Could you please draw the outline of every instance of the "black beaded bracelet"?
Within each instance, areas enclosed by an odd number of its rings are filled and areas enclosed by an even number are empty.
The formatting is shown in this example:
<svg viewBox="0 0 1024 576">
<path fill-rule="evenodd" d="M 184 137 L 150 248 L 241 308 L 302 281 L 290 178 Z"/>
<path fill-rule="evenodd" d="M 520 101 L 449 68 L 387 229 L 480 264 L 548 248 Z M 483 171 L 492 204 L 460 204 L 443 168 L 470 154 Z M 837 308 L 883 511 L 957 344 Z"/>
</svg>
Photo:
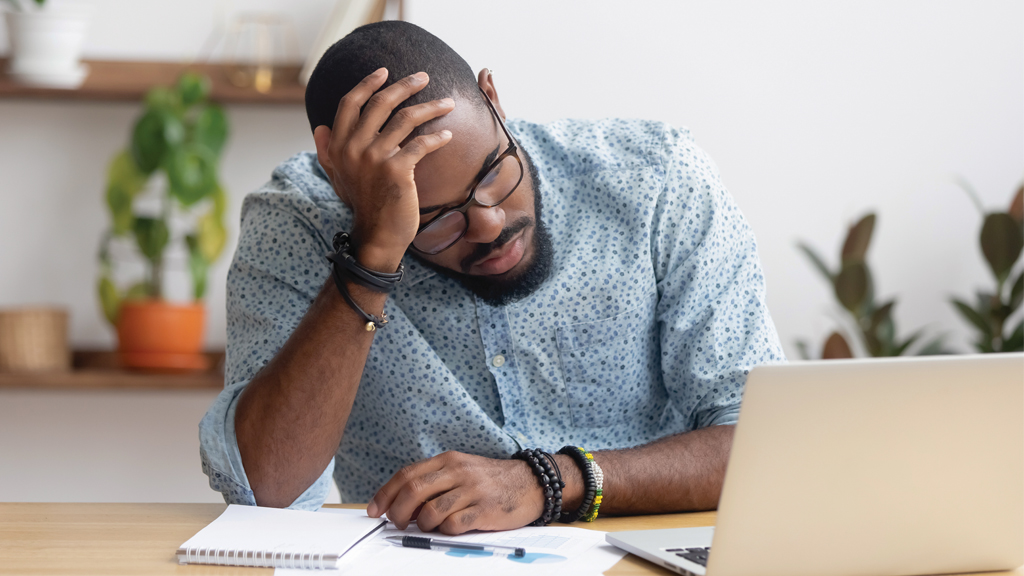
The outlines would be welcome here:
<svg viewBox="0 0 1024 576">
<path fill-rule="evenodd" d="M 512 458 L 525 461 L 532 469 L 542 489 L 545 500 L 543 514 L 529 525 L 534 526 L 542 526 L 550 524 L 560 514 L 564 484 L 553 458 L 539 449 L 524 449 L 514 454 Z"/>
<path fill-rule="evenodd" d="M 597 488 L 595 475 L 583 451 L 579 448 L 572 446 L 565 446 L 558 451 L 557 454 L 563 454 L 571 457 L 580 470 L 583 481 L 584 489 L 584 495 L 580 508 L 572 512 L 562 513 L 558 519 L 561 523 L 569 523 L 577 521 L 586 514 L 593 504 L 597 494 Z"/>
</svg>

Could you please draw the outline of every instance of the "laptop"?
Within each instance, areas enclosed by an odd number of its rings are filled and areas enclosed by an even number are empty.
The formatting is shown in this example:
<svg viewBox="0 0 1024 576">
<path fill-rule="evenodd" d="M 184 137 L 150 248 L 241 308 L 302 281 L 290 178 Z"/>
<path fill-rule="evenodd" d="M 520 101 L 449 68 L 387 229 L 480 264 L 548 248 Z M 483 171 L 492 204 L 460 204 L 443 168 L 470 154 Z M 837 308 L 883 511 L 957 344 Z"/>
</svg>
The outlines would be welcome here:
<svg viewBox="0 0 1024 576">
<path fill-rule="evenodd" d="M 607 533 L 607 542 L 678 573 L 714 576 L 806 576 L 877 575 L 896 576 L 1014 569 L 1024 563 L 1024 353 L 876 360 L 833 360 L 755 367 L 749 374 L 714 527 Z"/>
</svg>

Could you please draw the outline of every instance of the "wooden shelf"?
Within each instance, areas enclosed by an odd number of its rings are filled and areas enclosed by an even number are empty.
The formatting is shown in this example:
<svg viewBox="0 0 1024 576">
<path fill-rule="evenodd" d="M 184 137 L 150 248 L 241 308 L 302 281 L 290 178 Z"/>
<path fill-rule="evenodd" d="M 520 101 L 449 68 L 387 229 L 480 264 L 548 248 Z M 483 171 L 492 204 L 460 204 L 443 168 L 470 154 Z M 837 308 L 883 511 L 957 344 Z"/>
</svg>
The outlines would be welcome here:
<svg viewBox="0 0 1024 576">
<path fill-rule="evenodd" d="M 64 372 L 0 372 L 0 389 L 48 389 L 71 390 L 124 389 L 141 390 L 177 389 L 198 390 L 219 390 L 223 388 L 223 352 L 207 352 L 212 367 L 210 371 L 204 372 L 173 374 L 139 372 L 123 369 L 118 366 L 116 353 L 103 351 L 76 351 L 73 355 L 72 370 Z"/>
<path fill-rule="evenodd" d="M 0 59 L 0 99 L 34 99 L 116 101 L 141 101 L 148 89 L 158 85 L 172 85 L 183 71 L 190 70 L 208 75 L 212 82 L 211 99 L 219 103 L 266 104 L 303 104 L 305 87 L 297 81 L 300 65 L 277 66 L 275 70 L 273 88 L 267 93 L 261 93 L 252 88 L 240 88 L 229 82 L 227 76 L 228 67 L 221 64 L 188 64 L 169 62 L 87 60 L 82 62 L 90 67 L 89 74 L 81 87 L 72 90 L 24 86 L 15 82 L 6 74 L 7 59 Z"/>
</svg>

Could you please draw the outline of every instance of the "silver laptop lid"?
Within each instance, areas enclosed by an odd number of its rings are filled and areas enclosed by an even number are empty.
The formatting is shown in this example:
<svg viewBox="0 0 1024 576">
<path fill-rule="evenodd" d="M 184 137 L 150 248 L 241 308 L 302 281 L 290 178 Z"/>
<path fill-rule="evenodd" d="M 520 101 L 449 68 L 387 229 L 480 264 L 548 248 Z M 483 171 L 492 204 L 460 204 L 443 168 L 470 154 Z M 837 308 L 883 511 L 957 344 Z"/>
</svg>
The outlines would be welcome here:
<svg viewBox="0 0 1024 576">
<path fill-rule="evenodd" d="M 900 575 L 1007 569 L 1024 564 L 1024 353 L 906 359 L 831 361 L 757 367 L 749 374 L 722 495 L 708 571 L 712 576 L 877 574 Z"/>
</svg>

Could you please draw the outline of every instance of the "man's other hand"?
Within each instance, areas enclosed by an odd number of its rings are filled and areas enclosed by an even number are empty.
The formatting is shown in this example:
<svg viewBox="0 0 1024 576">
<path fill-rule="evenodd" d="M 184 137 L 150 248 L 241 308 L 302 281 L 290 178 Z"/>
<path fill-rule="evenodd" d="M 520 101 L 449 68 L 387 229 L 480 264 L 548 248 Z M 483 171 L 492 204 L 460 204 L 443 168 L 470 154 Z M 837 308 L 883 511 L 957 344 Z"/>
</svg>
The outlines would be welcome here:
<svg viewBox="0 0 1024 576">
<path fill-rule="evenodd" d="M 500 460 L 451 451 L 405 467 L 393 476 L 375 495 L 366 509 L 370 516 L 379 517 L 384 514 L 400 529 L 405 529 L 414 519 L 423 532 L 438 529 L 445 534 L 454 535 L 473 530 L 504 530 L 522 527 L 539 518 L 543 512 L 544 498 L 539 484 L 528 464 L 520 460 Z"/>
</svg>

